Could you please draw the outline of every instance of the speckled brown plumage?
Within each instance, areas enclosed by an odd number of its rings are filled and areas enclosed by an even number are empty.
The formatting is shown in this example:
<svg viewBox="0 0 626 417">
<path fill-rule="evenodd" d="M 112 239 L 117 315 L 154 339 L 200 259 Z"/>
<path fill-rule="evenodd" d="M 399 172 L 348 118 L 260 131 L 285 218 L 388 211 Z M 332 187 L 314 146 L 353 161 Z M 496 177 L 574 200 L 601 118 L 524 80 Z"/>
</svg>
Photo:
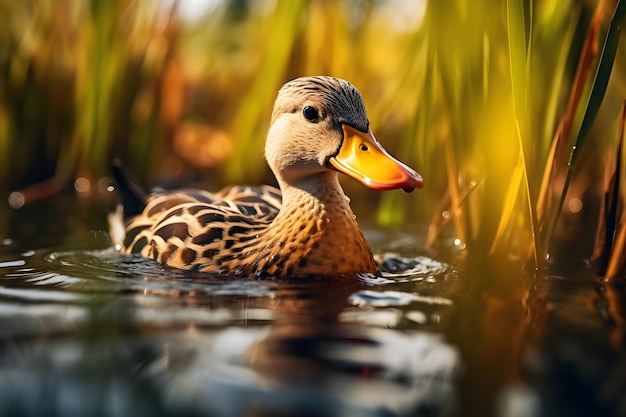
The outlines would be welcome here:
<svg viewBox="0 0 626 417">
<path fill-rule="evenodd" d="M 267 186 L 242 188 L 233 193 L 233 188 L 216 194 L 181 191 L 152 196 L 144 211 L 145 215 L 136 217 L 129 222 L 122 252 L 135 253 L 172 267 L 207 272 L 224 272 L 238 275 L 259 277 L 323 275 L 356 272 L 377 272 L 372 255 L 349 207 L 347 197 L 336 189 L 328 191 L 328 199 L 320 200 L 307 191 L 294 189 L 288 207 L 282 207 L 279 189 Z"/>
<path fill-rule="evenodd" d="M 338 180 L 338 169 L 354 176 L 367 185 L 372 181 L 366 173 L 362 175 L 350 167 L 350 162 L 337 162 L 333 160 L 347 140 L 346 134 L 362 136 L 370 148 L 380 146 L 372 136 L 361 96 L 349 82 L 329 77 L 307 77 L 288 82 L 278 94 L 266 143 L 265 154 L 269 165 L 276 176 L 280 190 L 272 187 L 231 187 L 215 194 L 199 190 L 185 190 L 155 193 L 148 197 L 140 214 L 133 213 L 125 219 L 125 236 L 118 244 L 123 253 L 137 253 L 168 266 L 204 272 L 224 272 L 232 275 L 255 277 L 295 277 L 377 272 L 376 264 Z M 421 178 L 411 169 L 396 161 L 382 150 L 381 160 L 393 160 L 404 177 L 370 185 L 380 189 L 404 188 L 411 189 L 421 186 Z M 361 145 L 358 149 L 369 152 L 368 146 Z"/>
</svg>

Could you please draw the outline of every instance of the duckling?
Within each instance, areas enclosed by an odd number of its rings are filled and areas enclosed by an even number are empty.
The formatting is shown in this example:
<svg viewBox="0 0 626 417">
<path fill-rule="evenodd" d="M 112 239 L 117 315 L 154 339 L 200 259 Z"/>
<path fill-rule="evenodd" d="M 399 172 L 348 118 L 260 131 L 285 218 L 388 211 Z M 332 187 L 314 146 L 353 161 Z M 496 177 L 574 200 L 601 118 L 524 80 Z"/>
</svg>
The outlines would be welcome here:
<svg viewBox="0 0 626 417">
<path fill-rule="evenodd" d="M 265 158 L 276 178 L 279 189 L 270 186 L 252 187 L 230 187 L 217 193 L 200 190 L 186 190 L 155 192 L 144 198 L 119 168 L 114 169 L 114 176 L 123 196 L 124 208 L 124 232 L 114 240 L 121 253 L 136 253 L 165 265 L 180 269 L 258 278 L 291 278 L 315 276 L 342 276 L 366 273 L 377 274 L 378 270 L 371 251 L 359 227 L 338 179 L 339 171 L 354 178 L 371 188 L 381 190 L 403 189 L 407 192 L 423 186 L 422 177 L 412 169 L 389 155 L 373 135 L 361 95 L 351 83 L 341 79 L 325 76 L 311 76 L 288 81 L 278 92 L 265 145 Z"/>
</svg>

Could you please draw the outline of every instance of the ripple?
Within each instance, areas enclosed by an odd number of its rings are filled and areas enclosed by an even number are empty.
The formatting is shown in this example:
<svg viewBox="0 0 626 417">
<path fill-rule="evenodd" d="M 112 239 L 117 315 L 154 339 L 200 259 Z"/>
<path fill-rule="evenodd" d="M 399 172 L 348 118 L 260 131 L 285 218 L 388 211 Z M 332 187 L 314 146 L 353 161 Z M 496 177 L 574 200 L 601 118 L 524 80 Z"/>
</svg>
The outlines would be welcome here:
<svg viewBox="0 0 626 417">
<path fill-rule="evenodd" d="M 82 297 L 76 294 L 62 291 L 39 290 L 31 288 L 12 288 L 0 287 L 0 296 L 8 298 L 15 298 L 28 301 L 45 302 L 60 302 L 77 301 L 82 299 Z"/>
<path fill-rule="evenodd" d="M 452 301 L 446 298 L 437 296 L 425 296 L 414 293 L 395 291 L 377 291 L 365 290 L 353 293 L 349 298 L 349 302 L 356 306 L 371 306 L 378 307 L 401 306 L 405 306 L 415 302 L 423 303 L 433 305 L 452 305 Z"/>
<path fill-rule="evenodd" d="M 14 257 L 0 263 L 6 279 L 0 289 L 0 297 L 10 302 L 45 303 L 56 305 L 90 305 L 98 302 L 133 312 L 133 322 L 145 325 L 182 325 L 186 323 L 210 325 L 248 320 L 264 322 L 273 320 L 273 312 L 267 308 L 268 300 L 276 297 L 276 292 L 280 287 L 281 297 L 285 297 L 286 285 L 270 280 L 262 281 L 218 275 L 194 273 L 166 268 L 155 262 L 137 255 L 121 254 L 113 248 L 88 250 L 35 250 L 21 251 L 23 259 Z M 364 324 L 395 327 L 405 314 L 397 311 L 366 311 L 373 308 L 407 306 L 414 303 L 433 305 L 450 305 L 451 301 L 445 298 L 418 294 L 412 286 L 405 291 L 348 291 L 345 296 L 356 311 L 343 316 L 342 320 Z M 440 280 L 440 276 L 451 270 L 449 265 L 422 256 L 405 257 L 390 253 L 379 256 L 382 276 L 359 276 L 361 282 L 373 287 L 410 282 L 427 282 Z M 296 285 L 294 299 L 305 296 L 318 297 L 311 284 Z M 417 323 L 425 321 L 416 316 L 407 319 Z M 255 303 L 248 299 L 259 299 Z"/>
<path fill-rule="evenodd" d="M 262 282 L 245 278 L 237 278 L 168 269 L 153 261 L 137 255 L 129 255 L 121 254 L 112 247 L 100 250 L 31 250 L 24 252 L 25 259 L 12 259 L 0 262 L 0 268 L 4 269 L 5 276 L 10 279 L 10 286 L 36 286 L 41 290 L 50 290 L 61 287 L 71 292 L 80 293 L 109 293 L 132 292 L 156 295 L 164 297 L 178 297 L 184 294 L 206 295 L 227 297 L 240 295 L 258 297 L 273 296 L 278 283 L 270 280 Z M 430 282 L 436 281 L 440 275 L 451 270 L 449 265 L 423 256 L 405 257 L 390 253 L 386 253 L 377 257 L 383 276 L 359 276 L 361 282 L 375 286 L 419 281 Z M 372 305 L 372 303 L 395 305 L 417 301 L 426 302 L 430 298 L 406 293 L 404 298 L 391 301 L 380 295 L 373 298 L 366 292 L 354 295 L 354 305 Z M 11 293 L 11 297 L 16 297 L 23 292 Z"/>
<path fill-rule="evenodd" d="M 406 257 L 393 253 L 384 253 L 376 256 L 376 260 L 382 273 L 382 277 L 399 283 L 406 282 L 415 282 L 424 280 L 432 282 L 436 280 L 436 276 L 441 275 L 452 270 L 450 265 L 424 256 Z"/>
<path fill-rule="evenodd" d="M 348 323 L 352 324 L 357 323 L 372 326 L 376 326 L 386 328 L 392 328 L 397 327 L 403 316 L 403 313 L 399 310 L 393 309 L 389 309 L 369 311 L 363 311 L 360 309 L 357 310 L 345 311 L 340 314 L 339 319 L 342 323 Z"/>
<path fill-rule="evenodd" d="M 25 260 L 14 260 L 12 261 L 8 261 L 0 262 L 0 268 L 5 268 L 14 267 L 23 266 L 26 264 Z"/>
<path fill-rule="evenodd" d="M 24 259 L 13 259 L 1 262 L 3 275 L 9 279 L 4 282 L 5 287 L 35 287 L 48 291 L 63 287 L 66 291 L 85 294 L 122 293 L 136 293 L 157 295 L 163 297 L 178 297 L 182 295 L 229 296 L 246 296 L 259 297 L 272 296 L 277 283 L 270 281 L 262 282 L 245 278 L 241 278 L 167 269 L 155 262 L 137 255 L 121 254 L 112 248 L 101 250 L 46 250 L 28 251 L 29 256 Z"/>
</svg>

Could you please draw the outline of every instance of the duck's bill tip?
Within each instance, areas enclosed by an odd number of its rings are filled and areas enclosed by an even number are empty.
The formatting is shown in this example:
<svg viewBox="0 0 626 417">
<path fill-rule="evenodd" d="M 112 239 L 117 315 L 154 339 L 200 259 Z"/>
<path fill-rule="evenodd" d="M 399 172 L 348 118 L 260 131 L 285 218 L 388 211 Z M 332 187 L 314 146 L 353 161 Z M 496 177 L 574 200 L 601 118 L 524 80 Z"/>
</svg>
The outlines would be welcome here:
<svg viewBox="0 0 626 417">
<path fill-rule="evenodd" d="M 413 180 L 415 180 L 409 185 L 401 187 L 404 192 L 409 193 L 413 192 L 416 188 L 423 188 L 424 184 L 422 177 L 420 175 L 413 171 L 414 176 Z"/>
<path fill-rule="evenodd" d="M 416 171 L 391 156 L 377 141 L 370 130 L 366 132 L 362 132 L 344 124 L 344 139 L 337 155 L 329 159 L 330 166 L 358 180 L 368 187 L 377 190 L 388 190 L 401 189 L 406 192 L 410 192 L 417 188 L 423 188 L 423 179 Z"/>
<path fill-rule="evenodd" d="M 419 188 L 423 188 L 424 185 L 422 177 L 410 168 L 398 161 L 393 161 L 400 165 L 387 170 L 383 173 L 388 177 L 377 180 L 367 177 L 361 178 L 357 175 L 351 175 L 352 177 L 357 179 L 370 188 L 378 190 L 392 190 L 401 189 L 406 192 L 409 193 Z M 388 166 L 385 168 L 392 168 Z"/>
<path fill-rule="evenodd" d="M 409 193 L 413 192 L 415 189 L 419 189 L 423 188 L 424 184 L 423 179 L 420 174 L 416 173 L 416 172 L 412 170 L 411 174 L 412 176 L 411 181 L 407 181 L 408 184 L 401 187 L 404 192 Z"/>
</svg>

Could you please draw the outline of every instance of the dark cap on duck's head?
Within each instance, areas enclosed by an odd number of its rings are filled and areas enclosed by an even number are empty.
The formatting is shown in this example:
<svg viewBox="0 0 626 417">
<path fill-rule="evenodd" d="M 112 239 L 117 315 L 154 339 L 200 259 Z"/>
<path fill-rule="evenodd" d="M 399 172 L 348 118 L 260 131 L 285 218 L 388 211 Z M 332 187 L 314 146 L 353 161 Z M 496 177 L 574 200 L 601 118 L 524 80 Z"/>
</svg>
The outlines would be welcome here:
<svg viewBox="0 0 626 417">
<path fill-rule="evenodd" d="M 310 76 L 295 79 L 286 83 L 279 91 L 272 117 L 272 122 L 281 113 L 285 111 L 285 106 L 293 106 L 293 110 L 297 111 L 293 101 L 294 96 L 300 97 L 303 101 L 308 100 L 315 102 L 322 102 L 326 104 L 325 109 L 333 113 L 332 115 L 337 122 L 351 126 L 362 132 L 368 132 L 369 123 L 362 96 L 355 86 L 344 80 L 328 76 Z"/>
</svg>

